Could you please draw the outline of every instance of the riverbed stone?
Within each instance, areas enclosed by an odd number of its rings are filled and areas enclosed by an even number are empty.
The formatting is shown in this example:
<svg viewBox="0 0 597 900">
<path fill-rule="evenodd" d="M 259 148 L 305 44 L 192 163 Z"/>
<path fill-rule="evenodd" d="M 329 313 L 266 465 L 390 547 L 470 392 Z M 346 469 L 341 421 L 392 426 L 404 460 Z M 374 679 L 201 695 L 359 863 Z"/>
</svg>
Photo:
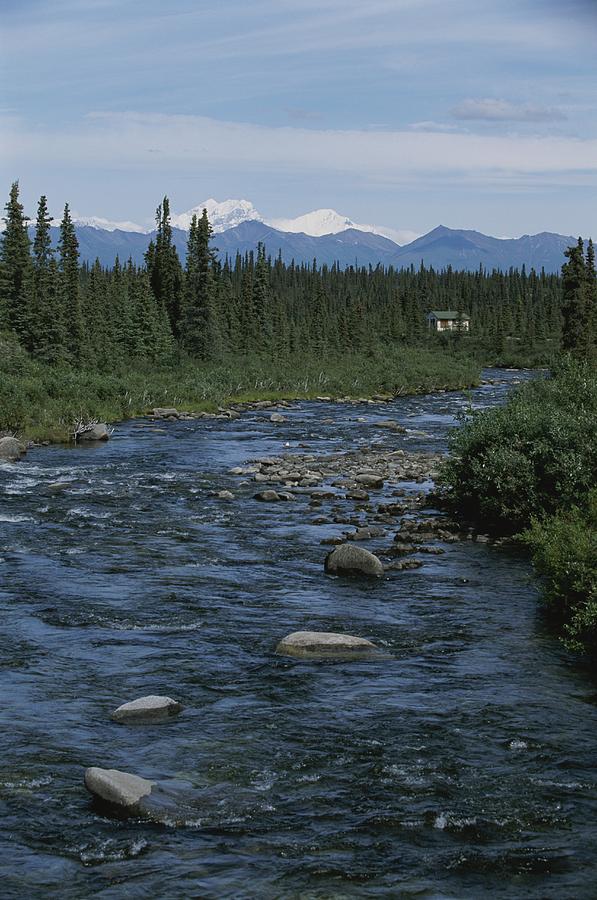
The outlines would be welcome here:
<svg viewBox="0 0 597 900">
<path fill-rule="evenodd" d="M 97 423 L 82 432 L 77 434 L 77 442 L 106 441 L 111 437 L 106 423 Z"/>
<path fill-rule="evenodd" d="M 407 429 L 399 423 L 393 420 L 383 420 L 376 423 L 377 427 L 381 427 L 393 430 L 397 433 L 406 434 Z"/>
<path fill-rule="evenodd" d="M 12 462 L 16 461 L 26 454 L 26 447 L 19 441 L 16 438 L 9 436 L 0 438 L 0 460 Z"/>
<path fill-rule="evenodd" d="M 282 415 L 279 413 L 273 413 L 270 417 L 270 421 L 273 423 L 282 423 L 287 421 L 286 417 Z"/>
<path fill-rule="evenodd" d="M 268 489 L 257 493 L 254 495 L 254 499 L 261 502 L 277 502 L 283 499 L 281 495 L 276 491 L 272 489 Z"/>
<path fill-rule="evenodd" d="M 183 708 L 180 703 L 167 696 L 153 695 L 148 695 L 126 703 L 120 706 L 112 712 L 111 717 L 113 721 L 126 724 L 156 724 L 168 721 L 179 714 Z"/>
<path fill-rule="evenodd" d="M 275 651 L 279 654 L 305 659 L 347 658 L 360 658 L 375 655 L 379 652 L 375 644 L 363 638 L 346 634 L 327 632 L 298 631 L 290 634 L 280 641 Z"/>
<path fill-rule="evenodd" d="M 361 541 L 373 539 L 384 535 L 384 530 L 377 526 L 358 526 L 355 531 L 346 535 L 346 540 L 351 541 Z"/>
<path fill-rule="evenodd" d="M 364 472 L 356 475 L 354 479 L 357 483 L 373 488 L 379 488 L 383 487 L 384 481 L 383 477 L 375 473 L 370 473 Z"/>
<path fill-rule="evenodd" d="M 231 491 L 227 490 L 221 490 L 216 493 L 216 497 L 220 499 L 229 501 L 234 499 L 234 495 Z"/>
<path fill-rule="evenodd" d="M 380 559 L 364 548 L 345 543 L 329 553 L 324 562 L 324 568 L 327 573 L 343 575 L 359 575 L 371 577 L 383 577 L 384 569 Z"/>
<path fill-rule="evenodd" d="M 176 408 L 152 408 L 153 415 L 157 418 L 179 418 L 179 413 Z"/>
<path fill-rule="evenodd" d="M 200 795 L 195 792 L 191 784 L 172 780 L 153 781 L 125 771 L 92 767 L 85 771 L 84 782 L 87 789 L 96 801 L 110 813 L 120 818 L 125 817 L 141 818 L 170 826 L 183 825 L 189 821 L 195 821 L 200 813 L 202 803 Z"/>
<path fill-rule="evenodd" d="M 85 772 L 84 780 L 86 788 L 93 796 L 110 805 L 134 814 L 143 798 L 151 794 L 152 789 L 156 783 L 133 774 L 113 769 L 105 769 L 97 767 L 90 767 Z"/>
</svg>

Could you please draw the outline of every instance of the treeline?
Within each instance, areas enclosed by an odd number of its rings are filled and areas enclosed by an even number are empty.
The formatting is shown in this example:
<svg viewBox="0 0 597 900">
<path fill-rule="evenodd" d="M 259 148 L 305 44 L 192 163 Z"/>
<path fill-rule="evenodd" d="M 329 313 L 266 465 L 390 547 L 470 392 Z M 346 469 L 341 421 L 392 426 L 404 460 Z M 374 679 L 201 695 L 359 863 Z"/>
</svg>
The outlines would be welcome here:
<svg viewBox="0 0 597 900">
<path fill-rule="evenodd" d="M 4 235 L 0 249 L 0 330 L 16 335 L 21 345 L 35 358 L 54 365 L 92 365 L 101 371 L 136 360 L 168 364 L 182 352 L 197 360 L 216 361 L 232 356 L 253 355 L 279 360 L 296 353 L 325 354 L 366 353 L 383 345 L 416 346 L 439 341 L 427 329 L 426 314 L 430 309 L 451 309 L 471 316 L 471 336 L 453 335 L 451 339 L 489 348 L 495 356 L 509 344 L 529 349 L 546 342 L 557 348 L 562 337 L 563 309 L 562 279 L 556 275 L 520 270 L 468 273 L 420 268 L 397 271 L 380 266 L 342 269 L 337 265 L 286 264 L 279 258 L 271 259 L 262 245 L 257 252 L 218 262 L 206 213 L 192 220 L 184 269 L 173 244 L 168 198 L 164 198 L 156 213 L 157 236 L 149 246 L 143 268 L 117 258 L 112 269 L 80 264 L 77 239 L 68 204 L 61 220 L 58 248 L 52 249 L 47 199 L 40 198 L 32 240 L 16 182 L 6 206 Z"/>
</svg>

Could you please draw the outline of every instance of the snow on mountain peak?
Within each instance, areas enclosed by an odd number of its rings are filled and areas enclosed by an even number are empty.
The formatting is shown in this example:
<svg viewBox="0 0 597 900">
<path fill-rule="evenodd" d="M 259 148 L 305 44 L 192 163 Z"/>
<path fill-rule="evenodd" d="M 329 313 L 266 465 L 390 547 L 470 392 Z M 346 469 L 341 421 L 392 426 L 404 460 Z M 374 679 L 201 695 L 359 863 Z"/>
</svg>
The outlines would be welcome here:
<svg viewBox="0 0 597 900">
<path fill-rule="evenodd" d="M 341 215 L 332 209 L 318 209 L 293 219 L 272 219 L 268 224 L 281 231 L 296 233 L 303 233 L 313 236 L 319 236 L 338 233 L 349 228 L 360 228 L 347 217 Z"/>
<path fill-rule="evenodd" d="M 329 208 L 318 209 L 295 218 L 265 218 L 250 201 L 242 199 L 229 199 L 221 201 L 210 198 L 185 212 L 171 215 L 171 226 L 185 231 L 189 229 L 193 215 L 201 216 L 203 209 L 207 209 L 208 217 L 214 233 L 221 233 L 248 221 L 257 221 L 283 232 L 302 233 L 316 237 L 331 234 L 337 234 L 348 229 L 352 229 L 381 235 L 400 245 L 409 243 L 421 235 L 415 232 L 407 230 L 398 230 L 381 226 L 359 224 Z M 111 232 L 116 230 L 146 234 L 153 230 L 153 225 L 141 225 L 128 221 L 113 221 L 102 217 L 73 215 L 73 222 L 77 225 Z M 0 234 L 4 229 L 4 221 L 0 218 Z M 60 220 L 54 219 L 51 225 L 58 226 Z M 29 222 L 31 228 L 34 222 Z"/>
<path fill-rule="evenodd" d="M 272 219 L 266 223 L 281 231 L 292 232 L 301 232 L 313 236 L 321 236 L 329 234 L 337 234 L 349 229 L 378 234 L 387 238 L 398 244 L 408 243 L 418 237 L 418 233 L 408 230 L 397 230 L 387 227 L 356 223 L 349 218 L 338 213 L 334 210 L 322 208 L 293 219 Z"/>
<path fill-rule="evenodd" d="M 152 230 L 151 227 L 144 227 L 129 221 L 113 221 L 100 217 L 91 216 L 87 217 L 73 215 L 73 221 L 76 225 L 85 226 L 108 231 L 112 231 L 119 230 L 127 232 L 148 233 Z M 59 225 L 59 220 L 54 219 L 52 224 Z"/>
<path fill-rule="evenodd" d="M 171 222 L 173 226 L 185 230 L 189 229 L 193 215 L 201 217 L 203 209 L 207 210 L 208 218 L 214 233 L 220 233 L 236 226 L 246 221 L 255 221 L 264 222 L 263 218 L 250 201 L 239 199 L 230 199 L 220 202 L 211 198 L 183 213 L 172 216 Z"/>
</svg>

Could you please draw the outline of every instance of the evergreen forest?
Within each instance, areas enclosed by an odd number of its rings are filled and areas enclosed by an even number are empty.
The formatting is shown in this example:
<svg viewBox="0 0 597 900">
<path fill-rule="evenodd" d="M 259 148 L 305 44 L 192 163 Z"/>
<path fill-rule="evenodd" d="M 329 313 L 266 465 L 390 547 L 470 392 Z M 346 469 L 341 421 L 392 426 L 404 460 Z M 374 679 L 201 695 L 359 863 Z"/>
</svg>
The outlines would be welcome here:
<svg viewBox="0 0 597 900">
<path fill-rule="evenodd" d="M 365 268 L 286 264 L 259 245 L 257 252 L 218 261 L 206 211 L 191 222 L 186 263 L 183 268 L 172 242 L 169 201 L 165 196 L 156 212 L 156 238 L 148 247 L 144 267 L 116 258 L 111 269 L 80 264 L 76 233 L 68 204 L 63 209 L 58 246 L 52 247 L 47 197 L 41 196 L 34 221 L 27 217 L 14 182 L 5 209 L 5 228 L 0 249 L 0 332 L 2 336 L 3 378 L 0 388 L 1 427 L 37 437 L 66 436 L 70 420 L 87 416 L 117 418 L 144 411 L 152 403 L 182 403 L 191 409 L 210 408 L 233 397 L 340 395 L 362 396 L 376 392 L 396 393 L 465 386 L 474 383 L 483 364 L 545 364 L 560 347 L 594 340 L 594 327 L 580 298 L 586 294 L 586 269 L 594 265 L 593 248 L 573 247 L 563 277 L 530 270 L 460 272 L 451 270 Z M 470 315 L 470 333 L 430 334 L 425 316 L 430 309 L 449 309 Z"/>
</svg>

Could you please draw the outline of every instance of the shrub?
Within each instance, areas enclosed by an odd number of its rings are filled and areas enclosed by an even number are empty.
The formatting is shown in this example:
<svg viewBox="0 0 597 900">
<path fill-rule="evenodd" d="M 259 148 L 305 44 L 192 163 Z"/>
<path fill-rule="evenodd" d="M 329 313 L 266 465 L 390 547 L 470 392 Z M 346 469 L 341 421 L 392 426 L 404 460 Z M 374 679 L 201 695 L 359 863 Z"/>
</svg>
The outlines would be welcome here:
<svg viewBox="0 0 597 900">
<path fill-rule="evenodd" d="M 590 495 L 585 509 L 575 507 L 567 512 L 563 511 L 552 517 L 533 520 L 531 527 L 525 532 L 523 539 L 531 550 L 536 571 L 544 578 L 544 597 L 546 605 L 563 629 L 567 645 L 574 649 L 589 649 L 597 652 L 597 490 L 593 490 Z"/>
<path fill-rule="evenodd" d="M 442 474 L 446 502 L 459 513 L 494 533 L 514 534 L 529 526 L 532 518 L 585 503 L 588 492 L 597 481 L 597 372 L 586 365 L 567 360 L 558 367 L 551 379 L 538 379 L 518 389 L 504 407 L 483 411 L 475 411 L 453 435 L 451 441 L 452 455 Z"/>
</svg>

